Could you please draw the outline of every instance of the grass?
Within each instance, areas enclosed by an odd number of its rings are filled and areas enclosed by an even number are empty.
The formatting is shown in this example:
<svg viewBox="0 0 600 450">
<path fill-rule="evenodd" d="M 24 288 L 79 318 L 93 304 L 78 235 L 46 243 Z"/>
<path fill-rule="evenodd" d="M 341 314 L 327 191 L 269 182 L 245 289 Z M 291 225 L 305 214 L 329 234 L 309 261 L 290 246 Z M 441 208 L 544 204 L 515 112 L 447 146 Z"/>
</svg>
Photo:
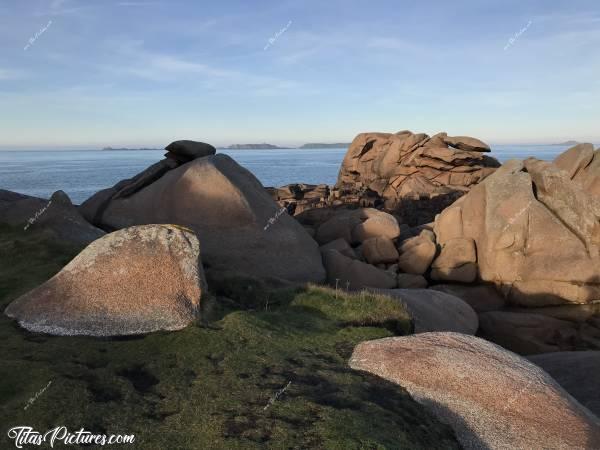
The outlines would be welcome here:
<svg viewBox="0 0 600 450">
<path fill-rule="evenodd" d="M 361 341 L 409 333 L 412 326 L 401 304 L 389 298 L 370 294 L 351 295 L 318 286 L 272 289 L 258 281 L 232 277 L 213 284 L 212 307 L 205 309 L 205 321 L 181 331 L 125 338 L 54 337 L 27 332 L 3 315 L 0 319 L 2 362 L 0 369 L 0 422 L 3 426 L 0 448 L 13 448 L 13 441 L 7 439 L 8 428 L 25 424 L 42 432 L 63 424 L 73 431 L 83 428 L 100 434 L 135 434 L 137 444 L 126 448 L 161 449 L 294 449 L 315 448 L 338 449 L 458 448 L 454 435 L 397 386 L 373 376 L 348 369 L 346 362 L 354 346 Z M 58 244 L 43 235 L 1 226 L 0 231 L 0 308 L 4 309 L 12 299 L 50 278 L 80 250 Z M 45 390 L 25 409 L 28 401 L 47 386 Z"/>
</svg>

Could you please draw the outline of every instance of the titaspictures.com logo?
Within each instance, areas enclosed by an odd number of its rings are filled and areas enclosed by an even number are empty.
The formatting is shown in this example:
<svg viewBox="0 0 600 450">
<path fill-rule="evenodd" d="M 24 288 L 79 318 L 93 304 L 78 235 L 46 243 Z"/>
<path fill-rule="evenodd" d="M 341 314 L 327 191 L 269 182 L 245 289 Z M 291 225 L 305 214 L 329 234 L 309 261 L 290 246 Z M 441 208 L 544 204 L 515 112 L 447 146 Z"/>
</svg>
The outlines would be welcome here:
<svg viewBox="0 0 600 450">
<path fill-rule="evenodd" d="M 73 432 L 69 432 L 66 426 L 60 426 L 47 431 L 43 434 L 28 426 L 19 426 L 11 428 L 8 432 L 8 437 L 14 440 L 15 447 L 20 449 L 25 445 L 35 445 L 39 446 L 46 443 L 53 449 L 56 444 L 61 443 L 64 445 L 99 445 L 101 446 L 119 444 L 133 444 L 135 440 L 135 435 L 115 435 L 95 434 L 82 428 L 78 431 Z"/>
</svg>

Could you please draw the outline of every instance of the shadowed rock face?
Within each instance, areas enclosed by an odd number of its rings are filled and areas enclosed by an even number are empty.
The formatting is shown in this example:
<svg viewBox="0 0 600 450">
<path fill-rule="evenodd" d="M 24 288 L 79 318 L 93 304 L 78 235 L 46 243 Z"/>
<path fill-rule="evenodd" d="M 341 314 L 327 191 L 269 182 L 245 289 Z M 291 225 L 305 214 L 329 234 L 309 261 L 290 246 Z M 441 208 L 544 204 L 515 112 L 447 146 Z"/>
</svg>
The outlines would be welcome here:
<svg viewBox="0 0 600 450">
<path fill-rule="evenodd" d="M 7 191 L 0 191 L 0 222 L 22 227 L 27 230 L 48 232 L 58 239 L 59 241 L 78 245 L 86 245 L 106 234 L 104 231 L 91 225 L 85 220 L 71 201 L 67 194 L 62 191 L 55 192 L 49 200 L 27 196 Z"/>
<path fill-rule="evenodd" d="M 459 298 L 449 294 L 429 289 L 377 289 L 376 292 L 399 299 L 406 307 L 414 323 L 414 333 L 420 333 L 436 331 L 449 331 L 467 334 L 475 334 L 478 328 L 478 317 L 474 310 L 465 302 Z"/>
<path fill-rule="evenodd" d="M 110 229 L 118 229 L 134 225 L 157 223 L 172 223 L 189 227 L 197 233 L 203 248 L 203 262 L 213 270 L 232 271 L 260 277 L 273 277 L 291 281 L 306 281 L 319 282 L 326 278 L 318 246 L 301 225 L 279 208 L 256 178 L 227 155 L 219 154 L 199 158 L 168 171 L 159 178 L 138 191 L 126 197 L 110 197 L 102 202 L 92 198 L 83 205 L 89 217 L 93 217 L 99 226 Z"/>
<path fill-rule="evenodd" d="M 453 427 L 461 444 L 467 449 L 498 448 L 565 448 L 600 448 L 600 420 L 570 396 L 560 385 L 541 369 L 527 360 L 482 339 L 455 333 L 425 333 L 411 336 L 381 339 L 362 343 L 356 347 L 349 363 L 352 368 L 369 372 L 402 386 L 418 401 L 434 412 L 440 419 Z"/>
<path fill-rule="evenodd" d="M 471 187 L 492 173 L 500 164 L 494 159 L 481 153 L 490 150 L 488 146 L 477 139 L 466 137 L 448 137 L 444 132 L 431 137 L 422 133 L 416 134 L 406 131 L 394 134 L 386 133 L 361 133 L 354 139 L 343 161 L 336 186 L 342 201 L 347 202 L 354 200 L 358 203 L 376 206 L 381 203 L 389 210 L 398 210 L 405 222 L 413 224 L 430 222 L 434 215 L 450 204 Z M 418 199 L 419 207 L 414 209 L 410 206 Z"/>
<path fill-rule="evenodd" d="M 600 418 L 600 372 L 600 351 L 579 351 L 577 352 L 563 352 L 549 353 L 541 355 L 536 355 L 529 357 L 532 362 L 539 366 L 551 375 L 564 389 Z"/>
<path fill-rule="evenodd" d="M 600 202 L 589 186 L 577 180 L 578 175 L 585 173 L 588 181 L 600 175 L 600 170 L 594 172 L 589 155 L 578 158 L 572 149 L 558 158 L 560 165 L 571 169 L 563 170 L 555 164 L 532 159 L 524 161 L 513 160 L 506 163 L 492 175 L 447 209 L 437 218 L 435 228 L 439 244 L 443 246 L 457 238 L 468 238 L 475 242 L 479 279 L 501 285 L 510 303 L 526 306 L 542 306 L 566 304 L 585 304 L 600 300 Z M 586 152 L 586 147 L 578 146 L 578 150 Z M 569 160 L 575 161 L 572 165 L 567 164 Z"/>
<path fill-rule="evenodd" d="M 79 335 L 104 336 L 138 334 L 161 330 L 174 330 L 183 328 L 199 317 L 200 299 L 205 287 L 199 242 L 192 231 L 169 225 L 147 225 L 124 229 L 107 235 L 95 241 L 87 247 L 55 276 L 40 286 L 12 302 L 5 310 L 6 315 L 19 321 L 20 325 L 31 331 L 62 335 Z"/>
</svg>

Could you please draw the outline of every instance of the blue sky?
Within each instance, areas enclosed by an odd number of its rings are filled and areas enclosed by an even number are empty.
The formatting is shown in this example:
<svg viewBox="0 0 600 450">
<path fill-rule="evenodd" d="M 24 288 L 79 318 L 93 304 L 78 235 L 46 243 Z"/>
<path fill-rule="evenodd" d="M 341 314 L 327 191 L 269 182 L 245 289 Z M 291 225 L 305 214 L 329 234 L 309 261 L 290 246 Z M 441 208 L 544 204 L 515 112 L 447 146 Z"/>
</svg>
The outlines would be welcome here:
<svg viewBox="0 0 600 450">
<path fill-rule="evenodd" d="M 358 132 L 411 130 L 432 133 L 442 131 L 479 137 L 490 143 L 547 143 L 571 139 L 600 143 L 600 4 L 597 0 L 552 1 L 548 0 L 359 1 L 321 0 L 296 1 L 74 0 L 1 0 L 0 5 L 0 148 L 93 148 L 105 146 L 163 146 L 176 139 L 196 139 L 219 145 L 253 142 L 293 145 L 308 142 L 350 141 Z"/>
</svg>

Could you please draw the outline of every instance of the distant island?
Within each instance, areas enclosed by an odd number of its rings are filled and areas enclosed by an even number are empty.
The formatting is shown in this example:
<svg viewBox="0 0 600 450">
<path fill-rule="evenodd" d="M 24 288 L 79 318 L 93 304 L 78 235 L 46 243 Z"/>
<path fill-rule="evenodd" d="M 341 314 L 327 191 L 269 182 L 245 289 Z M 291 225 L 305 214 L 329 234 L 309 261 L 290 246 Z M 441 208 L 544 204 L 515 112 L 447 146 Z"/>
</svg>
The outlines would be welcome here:
<svg viewBox="0 0 600 450">
<path fill-rule="evenodd" d="M 281 147 L 274 145 L 266 143 L 263 143 L 259 144 L 234 144 L 224 148 L 229 149 L 287 149 L 291 147 Z"/>
<path fill-rule="evenodd" d="M 580 144 L 578 141 L 572 140 L 570 140 L 565 142 L 553 144 L 550 145 L 563 146 L 572 146 Z"/>
<path fill-rule="evenodd" d="M 348 148 L 350 145 L 350 143 L 332 143 L 328 144 L 324 143 L 307 143 L 298 148 L 303 149 L 310 149 L 331 148 Z"/>
<path fill-rule="evenodd" d="M 221 147 L 227 149 L 289 149 L 312 149 L 335 148 L 347 148 L 351 145 L 348 143 L 308 143 L 303 145 L 299 147 L 282 147 L 266 143 L 259 144 L 234 144 L 227 147 Z"/>
<path fill-rule="evenodd" d="M 103 151 L 131 151 L 133 150 L 140 151 L 155 150 L 153 151 L 159 150 L 163 150 L 165 149 L 147 148 L 118 148 L 106 147 L 101 150 Z"/>
</svg>

